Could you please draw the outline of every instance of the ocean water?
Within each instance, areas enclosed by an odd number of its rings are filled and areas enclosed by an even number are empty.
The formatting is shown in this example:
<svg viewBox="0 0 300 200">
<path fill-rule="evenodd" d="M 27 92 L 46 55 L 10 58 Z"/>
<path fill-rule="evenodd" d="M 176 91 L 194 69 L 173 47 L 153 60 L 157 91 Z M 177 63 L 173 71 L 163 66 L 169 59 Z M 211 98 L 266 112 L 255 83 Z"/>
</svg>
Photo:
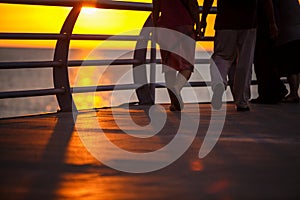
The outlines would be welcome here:
<svg viewBox="0 0 300 200">
<path fill-rule="evenodd" d="M 69 69 L 69 76 L 71 87 L 76 86 L 87 86 L 96 84 L 101 85 L 120 84 L 133 83 L 131 72 L 131 65 L 126 66 L 100 67 L 75 67 Z M 20 69 L 0 70 L 0 91 L 12 91 L 38 89 L 53 88 L 52 69 Z M 0 99 L 0 118 L 12 117 L 51 112 L 55 112 L 59 109 L 55 95 L 47 96 L 23 98 Z M 116 106 L 125 103 L 132 102 L 136 102 L 137 100 L 134 90 L 123 90 L 125 91 L 103 92 L 76 94 L 73 95 L 76 105 L 80 109 L 90 109 L 94 107 L 101 108 L 99 107 Z M 11 61 L 44 61 L 53 59 L 54 49 L 22 48 L 0 48 L 0 62 Z M 105 59 L 128 58 L 132 58 L 133 52 L 129 50 L 99 50 L 95 51 L 80 49 L 72 49 L 69 54 L 69 60 Z M 184 88 L 182 92 L 183 99 L 186 103 L 201 102 L 209 102 L 211 95 L 210 87 L 202 88 Z M 189 81 L 210 81 L 209 68 L 209 64 L 199 64 L 195 66 L 195 71 Z M 169 103 L 169 99 L 167 94 L 166 89 L 156 89 L 156 103 Z M 164 82 L 163 74 L 161 72 L 161 65 L 156 65 L 156 82 Z M 208 52 L 196 51 L 196 58 L 209 58 L 211 53 Z M 252 86 L 252 97 L 257 96 L 256 86 Z M 231 94 L 228 90 L 226 94 L 227 100 L 232 100 Z"/>
</svg>

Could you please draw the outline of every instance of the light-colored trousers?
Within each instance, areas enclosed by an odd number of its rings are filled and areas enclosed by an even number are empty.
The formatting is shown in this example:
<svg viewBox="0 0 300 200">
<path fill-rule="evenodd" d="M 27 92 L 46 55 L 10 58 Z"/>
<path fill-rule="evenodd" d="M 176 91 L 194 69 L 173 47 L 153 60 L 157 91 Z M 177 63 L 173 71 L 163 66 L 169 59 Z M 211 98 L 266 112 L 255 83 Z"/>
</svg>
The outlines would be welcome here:
<svg viewBox="0 0 300 200">
<path fill-rule="evenodd" d="M 239 107 L 244 107 L 248 106 L 248 102 L 250 98 L 250 91 L 252 72 L 252 67 L 254 54 L 256 35 L 256 29 L 247 29 L 243 30 L 216 30 L 215 34 L 214 47 L 214 52 L 212 56 L 210 68 L 212 85 L 213 91 L 217 84 L 221 83 L 225 86 L 229 85 L 231 89 L 235 103 Z"/>
</svg>

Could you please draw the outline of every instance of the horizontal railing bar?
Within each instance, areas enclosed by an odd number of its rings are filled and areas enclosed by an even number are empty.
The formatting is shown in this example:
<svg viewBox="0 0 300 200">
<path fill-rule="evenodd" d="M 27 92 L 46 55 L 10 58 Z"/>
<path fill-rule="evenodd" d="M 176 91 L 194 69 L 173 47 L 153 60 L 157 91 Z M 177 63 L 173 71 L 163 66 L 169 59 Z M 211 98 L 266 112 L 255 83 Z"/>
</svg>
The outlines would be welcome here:
<svg viewBox="0 0 300 200">
<path fill-rule="evenodd" d="M 75 34 L 71 35 L 71 40 L 118 40 L 131 41 L 135 41 L 140 39 L 144 39 L 146 38 L 136 35 L 106 35 L 88 34 Z"/>
<path fill-rule="evenodd" d="M 64 6 L 68 7 L 79 6 L 84 6 L 101 8 L 110 9 L 129 10 L 133 10 L 150 11 L 152 10 L 152 4 L 146 3 L 130 2 L 120 1 L 100 0 L 49 0 L 0 0 L 0 3 L 21 4 L 37 5 L 56 6 Z"/>
<path fill-rule="evenodd" d="M 134 41 L 142 39 L 149 39 L 150 41 L 150 38 L 146 38 L 141 36 L 136 35 L 109 35 L 91 34 L 75 34 L 71 35 L 71 40 L 105 40 L 109 39 L 110 40 L 121 40 L 130 41 Z M 204 36 L 206 37 L 197 38 L 197 41 L 213 41 L 214 39 L 214 37 L 212 36 Z"/>
<path fill-rule="evenodd" d="M 133 59 L 117 59 L 115 60 L 73 60 L 68 62 L 68 66 L 70 67 L 83 66 L 93 66 L 110 65 L 123 65 L 138 64 L 142 64 L 142 61 Z"/>
<path fill-rule="evenodd" d="M 15 40 L 54 40 L 67 38 L 67 36 L 62 34 L 41 33 L 0 33 L 0 39 Z M 85 34 L 74 34 L 72 35 L 71 36 L 71 40 L 108 40 L 106 39 L 113 40 L 114 40 L 135 41 L 137 40 L 145 38 L 140 36 L 134 35 L 115 35 Z"/>
<path fill-rule="evenodd" d="M 38 96 L 53 95 L 57 94 L 61 94 L 65 93 L 65 89 L 61 88 L 59 89 L 47 89 L 33 90 L 15 91 L 4 92 L 0 92 L 0 99 L 9 98 L 29 97 Z"/>
<path fill-rule="evenodd" d="M 195 64 L 209 64 L 210 63 L 210 59 L 195 59 Z"/>
<path fill-rule="evenodd" d="M 14 91 L 4 92 L 0 92 L 0 99 L 9 98 L 27 97 L 40 96 L 50 95 L 61 94 L 65 93 L 65 89 L 61 88 L 62 89 L 50 89 L 34 90 Z M 127 90 L 136 89 L 142 86 L 141 84 L 123 84 L 121 85 L 113 85 L 95 86 L 75 87 L 71 88 L 71 92 L 74 93 L 81 93 L 96 92 L 102 91 L 123 90 Z M 188 86 L 195 87 L 206 87 L 211 85 L 211 81 L 199 81 L 195 82 L 188 82 L 190 83 L 184 86 Z M 164 88 L 166 87 L 164 82 L 160 82 L 162 83 L 153 83 L 155 86 L 155 88 Z M 252 79 L 251 84 L 256 86 L 257 82 L 257 81 Z"/>
<path fill-rule="evenodd" d="M 74 93 L 81 93 L 96 92 L 100 92 L 116 90 L 127 90 L 136 89 L 142 86 L 141 84 L 124 84 L 120 85 L 113 85 L 95 86 L 91 86 L 75 87 L 71 88 L 71 92 Z M 204 87 L 211 86 L 211 81 L 192 81 L 187 84 L 183 87 Z M 161 83 L 153 83 L 156 89 L 157 88 L 165 88 L 166 86 L 164 82 L 159 82 Z M 257 81 L 256 80 L 252 80 L 251 83 L 251 85 L 256 85 L 257 83 Z"/>
<path fill-rule="evenodd" d="M 142 61 L 133 59 L 118 59 L 116 60 L 72 60 L 68 62 L 68 66 L 70 67 L 87 66 L 94 66 L 113 65 L 125 65 L 138 64 L 142 64 Z M 12 69 L 31 68 L 44 68 L 59 67 L 61 66 L 61 62 L 57 61 L 35 61 L 31 62 L 0 62 L 0 69 Z M 209 63 L 209 59 L 196 59 L 194 64 L 207 64 Z M 161 59 L 157 59 L 155 64 L 161 64 Z M 150 59 L 146 59 L 146 64 L 151 64 Z"/>
<path fill-rule="evenodd" d="M 119 59 L 115 60 L 77 60 L 69 61 L 68 64 L 69 67 L 88 66 L 93 66 L 110 65 L 122 65 L 139 64 L 143 64 L 143 62 L 139 60 L 129 59 Z M 209 64 L 210 59 L 195 59 L 195 64 Z M 156 64 L 161 64 L 161 59 L 156 59 Z M 150 64 L 151 62 L 151 60 L 150 59 L 146 59 L 146 63 L 144 64 Z"/>
<path fill-rule="evenodd" d="M 210 59 L 195 59 L 195 64 L 209 64 L 210 63 Z M 156 64 L 162 64 L 162 63 L 161 59 L 156 59 Z M 150 64 L 151 62 L 151 60 L 150 59 L 146 59 L 146 64 Z"/>
<path fill-rule="evenodd" d="M 204 87 L 211 86 L 211 81 L 190 81 L 192 82 L 187 82 L 189 83 L 184 86 L 185 87 L 189 86 L 194 87 Z M 155 87 L 158 88 L 164 88 L 166 87 L 165 84 L 166 83 L 155 83 Z M 257 80 L 252 80 L 251 83 L 251 85 L 257 85 Z M 287 80 L 285 79 L 281 80 L 285 83 L 287 83 Z"/>
<path fill-rule="evenodd" d="M 74 93 L 79 93 L 96 92 L 100 92 L 116 90 L 127 90 L 136 89 L 142 86 L 141 84 L 124 84 L 120 85 L 111 85 L 97 86 L 93 86 L 75 87 L 71 88 L 71 92 Z M 206 82 L 202 81 L 204 82 L 189 82 L 190 86 L 195 87 L 205 87 L 211 84 L 209 83 L 211 82 Z M 166 88 L 165 83 L 161 82 L 163 83 L 152 83 L 154 84 L 156 88 Z"/>
<path fill-rule="evenodd" d="M 0 99 L 9 98 L 29 97 L 50 95 L 61 94 L 65 93 L 65 89 L 61 88 L 59 89 L 48 89 L 34 90 L 14 91 L 4 92 L 0 92 Z M 120 85 L 113 85 L 95 86 L 75 87 L 71 88 L 71 92 L 74 93 L 82 93 L 106 91 L 119 90 L 127 90 L 136 89 L 142 86 L 141 84 L 124 84 Z M 188 82 L 190 83 L 185 86 L 198 87 L 206 87 L 211 85 L 211 81 L 199 81 L 197 82 Z M 166 87 L 164 82 L 160 82 L 162 83 L 153 83 L 155 86 L 155 88 L 164 88 Z M 252 80 L 251 83 L 253 85 L 257 84 L 257 80 Z"/>
<path fill-rule="evenodd" d="M 184 86 L 185 87 L 189 86 L 194 87 L 204 87 L 211 86 L 211 81 L 190 81 L 192 82 L 187 82 L 189 83 Z M 165 83 L 161 82 L 163 83 L 155 83 L 155 87 L 158 88 L 163 88 L 167 87 L 165 85 Z M 251 83 L 251 85 L 257 85 L 257 80 L 252 80 Z M 286 79 L 281 80 L 285 83 L 287 83 Z"/>
<path fill-rule="evenodd" d="M 102 91 L 122 90 L 125 90 L 136 89 L 142 86 L 141 84 L 125 84 L 121 85 L 117 85 L 119 86 L 114 85 L 96 86 L 78 87 L 73 88 L 70 90 L 74 93 L 80 93 Z M 192 81 L 187 84 L 183 87 L 204 87 L 211 86 L 211 81 Z M 155 88 L 165 88 L 166 86 L 164 82 L 159 82 L 161 83 L 153 83 L 155 86 Z M 252 80 L 251 83 L 251 85 L 256 85 L 257 83 L 257 81 L 256 80 Z"/>
<path fill-rule="evenodd" d="M 210 86 L 211 82 L 209 81 L 199 81 L 195 82 L 190 82 L 183 87 L 185 87 L 189 86 L 190 87 L 205 87 Z M 165 88 L 166 86 L 164 82 L 159 82 L 161 83 L 154 83 L 156 89 L 157 88 Z"/>
<path fill-rule="evenodd" d="M 13 40 L 54 40 L 67 38 L 67 36 L 62 34 L 42 33 L 0 33 L 0 39 Z M 71 40 L 114 40 L 118 41 L 122 40 L 127 41 L 134 41 L 144 39 L 151 39 L 149 38 L 145 38 L 141 36 L 135 35 L 110 35 L 104 34 L 106 35 L 96 34 L 72 34 L 71 36 Z M 213 41 L 214 37 L 208 36 L 209 37 L 198 38 L 197 41 Z"/>
<path fill-rule="evenodd" d="M 111 85 L 97 86 L 93 86 L 75 87 L 71 88 L 71 92 L 74 93 L 84 93 L 89 92 L 104 91 L 121 90 L 127 90 L 136 89 L 142 86 L 141 84 L 124 84 L 120 85 Z"/>
<path fill-rule="evenodd" d="M 18 40 L 54 40 L 66 38 L 68 37 L 65 35 L 59 34 L 41 33 L 0 33 L 0 39 Z"/>
<path fill-rule="evenodd" d="M 63 64 L 62 63 L 58 61 L 36 61 L 31 62 L 0 62 L 0 69 L 13 69 L 30 68 L 44 68 L 59 67 Z"/>
<path fill-rule="evenodd" d="M 206 37 L 197 38 L 197 41 L 204 41 L 207 42 L 205 41 L 209 42 L 214 41 L 214 37 L 212 36 L 204 36 Z"/>
<path fill-rule="evenodd" d="M 152 5 L 151 3 L 131 2 L 120 1 L 98 0 L 50 0 L 52 1 L 46 0 L 0 0 L 0 3 L 19 4 L 37 5 L 56 6 L 64 6 L 68 7 L 79 6 L 86 6 L 99 8 L 108 9 L 128 10 L 145 11 L 152 11 Z M 214 7 L 210 9 L 210 14 L 216 14 L 218 8 Z M 200 6 L 199 9 L 200 13 L 202 13 L 204 7 Z"/>
</svg>

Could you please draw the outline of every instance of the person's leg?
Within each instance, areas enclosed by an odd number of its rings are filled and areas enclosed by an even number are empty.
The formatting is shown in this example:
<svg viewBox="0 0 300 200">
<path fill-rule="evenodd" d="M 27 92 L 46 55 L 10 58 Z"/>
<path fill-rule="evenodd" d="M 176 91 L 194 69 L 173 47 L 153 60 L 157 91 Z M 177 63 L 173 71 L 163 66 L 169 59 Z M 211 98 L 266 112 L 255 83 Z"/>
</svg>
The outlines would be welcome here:
<svg viewBox="0 0 300 200">
<path fill-rule="evenodd" d="M 229 73 L 229 71 L 232 65 L 236 58 L 236 41 L 237 35 L 236 31 L 232 30 L 216 30 L 216 32 L 214 42 L 214 53 L 213 53 L 211 62 L 210 67 L 212 90 L 218 84 L 223 83 L 226 87 L 227 85 L 227 77 Z"/>
<path fill-rule="evenodd" d="M 180 95 L 182 89 L 189 79 L 191 75 L 192 71 L 190 70 L 183 70 L 177 73 L 177 74 L 175 83 L 171 86 L 168 88 L 170 88 L 169 93 L 173 99 L 173 103 L 171 104 L 174 105 L 170 107 L 170 110 L 176 110 L 180 111 L 183 109 L 184 105 L 181 95 L 181 93 Z"/>
<path fill-rule="evenodd" d="M 262 57 L 254 62 L 254 68 L 256 76 L 258 91 L 258 98 L 250 100 L 251 103 L 264 104 L 275 104 L 281 101 L 282 98 L 286 95 L 287 91 L 283 83 L 280 79 L 280 77 L 277 69 L 273 62 L 270 60 L 273 59 L 267 51 L 269 50 L 265 49 L 266 50 L 265 57 Z"/>
<path fill-rule="evenodd" d="M 244 111 L 249 110 L 248 102 L 250 98 L 250 88 L 252 76 L 252 68 L 254 53 L 255 44 L 256 30 L 254 29 L 251 29 L 247 30 L 243 30 L 239 31 L 238 58 L 238 61 L 236 65 L 235 76 L 235 80 L 233 88 L 235 96 L 235 103 L 237 107 L 237 110 Z"/>
<path fill-rule="evenodd" d="M 172 106 L 173 108 L 174 106 L 175 99 L 176 97 L 172 91 L 172 89 L 174 86 L 176 82 L 176 73 L 178 73 L 174 70 L 166 70 L 164 73 L 166 85 L 169 96 L 171 103 L 170 110 Z"/>
<path fill-rule="evenodd" d="M 187 83 L 191 76 L 192 72 L 193 71 L 186 69 L 188 70 L 183 70 L 181 71 L 177 74 L 175 86 L 178 90 L 180 92 L 186 83 Z"/>
<path fill-rule="evenodd" d="M 300 72 L 299 63 L 299 53 L 300 39 L 298 40 L 292 41 L 285 44 L 280 47 L 279 52 L 281 53 L 282 57 L 282 63 L 285 68 L 286 75 L 290 90 L 290 92 L 283 100 L 283 102 L 294 103 L 298 103 L 299 101 L 298 88 L 299 90 L 299 76 Z"/>
<path fill-rule="evenodd" d="M 236 68 L 236 64 L 237 60 L 235 60 L 232 65 L 229 71 L 228 78 L 228 84 L 230 88 L 233 98 L 234 102 L 235 100 L 235 96 L 233 88 L 234 82 L 235 72 Z"/>
<path fill-rule="evenodd" d="M 289 96 L 296 97 L 298 97 L 299 81 L 299 74 L 292 74 L 288 76 L 287 75 L 287 80 L 289 84 L 290 88 L 290 92 Z"/>
<path fill-rule="evenodd" d="M 267 38 L 265 38 L 265 40 L 261 49 L 261 57 L 259 65 L 259 67 L 265 69 L 261 71 L 260 80 L 261 85 L 261 90 L 259 90 L 259 97 L 262 97 L 258 103 L 262 103 L 273 104 L 280 102 L 285 95 L 286 97 L 287 91 L 284 84 L 280 79 L 279 67 L 280 65 L 276 57 L 276 56 L 280 57 L 281 56 L 277 54 L 275 47 L 274 41 L 271 40 Z"/>
<path fill-rule="evenodd" d="M 290 88 L 290 92 L 288 96 L 284 99 L 285 102 L 296 103 L 300 102 L 299 101 L 299 97 L 298 92 L 300 80 L 300 74 L 292 74 L 287 76 L 287 80 Z"/>
<path fill-rule="evenodd" d="M 257 82 L 258 98 L 256 99 L 252 99 L 251 102 L 256 103 L 264 103 L 269 99 L 268 95 L 270 92 L 270 88 L 269 88 L 271 68 L 269 59 L 273 59 L 274 58 L 270 58 L 269 54 L 270 54 L 268 46 L 268 38 L 265 37 L 263 38 L 260 37 L 256 42 L 255 53 L 254 66 L 254 70 L 256 77 Z"/>
<path fill-rule="evenodd" d="M 233 30 L 216 30 L 215 38 L 214 43 L 214 52 L 212 56 L 210 67 L 211 80 L 211 84 L 213 92 L 212 101 L 212 108 L 219 110 L 222 106 L 222 100 L 223 94 L 227 85 L 227 77 L 232 66 L 236 59 L 237 31 Z"/>
</svg>

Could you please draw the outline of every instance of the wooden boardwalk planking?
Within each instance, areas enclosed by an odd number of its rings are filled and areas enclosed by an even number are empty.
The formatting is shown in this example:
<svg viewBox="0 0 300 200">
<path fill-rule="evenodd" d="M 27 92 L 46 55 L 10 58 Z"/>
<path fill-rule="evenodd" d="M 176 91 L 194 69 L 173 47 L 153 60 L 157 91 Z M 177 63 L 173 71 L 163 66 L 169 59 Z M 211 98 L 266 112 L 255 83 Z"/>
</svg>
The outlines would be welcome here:
<svg viewBox="0 0 300 200">
<path fill-rule="evenodd" d="M 250 112 L 240 113 L 236 112 L 232 103 L 227 105 L 226 119 L 221 136 L 213 150 L 203 160 L 197 157 L 211 118 L 210 104 L 187 104 L 184 111 L 193 115 L 197 115 L 196 111 L 200 108 L 200 121 L 196 137 L 187 151 L 177 160 L 170 165 L 157 171 L 139 174 L 122 172 L 107 167 L 92 156 L 82 143 L 78 130 L 84 127 L 87 132 L 101 134 L 92 121 L 97 122 L 110 140 L 115 144 L 126 150 L 134 152 L 150 152 L 163 147 L 173 139 L 177 132 L 180 121 L 180 114 L 167 111 L 167 121 L 162 131 L 153 137 L 145 139 L 134 138 L 124 133 L 124 129 L 134 131 L 134 126 L 126 126 L 130 120 L 126 115 L 127 108 L 116 108 L 114 118 L 111 109 L 100 109 L 95 112 L 85 111 L 77 114 L 76 127 L 71 113 L 61 113 L 0 120 L 0 193 L 1 199 L 135 199 L 298 199 L 300 195 L 299 187 L 300 175 L 300 105 L 283 104 L 277 105 L 253 105 Z M 140 125 L 145 126 L 150 122 L 146 106 L 132 106 L 130 110 L 131 118 Z M 119 127 L 114 121 L 118 118 Z"/>
</svg>

